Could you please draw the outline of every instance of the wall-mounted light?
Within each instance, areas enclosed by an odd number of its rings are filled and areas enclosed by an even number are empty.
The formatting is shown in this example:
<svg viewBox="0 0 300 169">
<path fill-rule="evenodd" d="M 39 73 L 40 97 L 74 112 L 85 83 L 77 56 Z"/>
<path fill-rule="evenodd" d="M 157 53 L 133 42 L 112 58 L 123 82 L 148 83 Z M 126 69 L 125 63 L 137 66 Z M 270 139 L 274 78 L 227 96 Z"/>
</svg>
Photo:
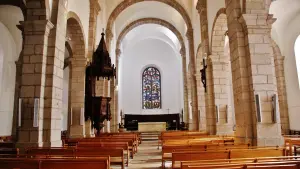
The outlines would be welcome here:
<svg viewBox="0 0 300 169">
<path fill-rule="evenodd" d="M 257 118 L 257 122 L 260 122 L 258 123 L 262 122 L 261 108 L 260 95 L 259 94 L 255 94 L 255 100 L 256 108 Z"/>
<path fill-rule="evenodd" d="M 220 114 L 219 105 L 216 105 L 216 122 L 218 123 L 219 122 Z"/>
<path fill-rule="evenodd" d="M 206 52 L 203 58 L 203 69 L 200 70 L 201 76 L 201 81 L 203 84 L 203 86 L 205 90 L 205 92 L 207 92 L 207 88 L 206 77 L 206 72 L 207 66 L 206 61 L 207 59 L 207 55 Z"/>
<path fill-rule="evenodd" d="M 274 94 L 272 97 L 272 104 L 273 108 L 272 115 L 272 121 L 273 123 L 277 123 L 278 111 L 278 99 L 277 94 Z"/>
</svg>

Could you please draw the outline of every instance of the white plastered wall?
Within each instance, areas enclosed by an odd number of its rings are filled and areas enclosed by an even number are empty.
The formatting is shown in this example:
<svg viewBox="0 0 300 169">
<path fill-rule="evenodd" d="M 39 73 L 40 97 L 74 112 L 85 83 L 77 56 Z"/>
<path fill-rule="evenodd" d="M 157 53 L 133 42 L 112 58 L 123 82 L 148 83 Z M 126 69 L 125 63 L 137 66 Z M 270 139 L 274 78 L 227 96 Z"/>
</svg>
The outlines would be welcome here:
<svg viewBox="0 0 300 169">
<path fill-rule="evenodd" d="M 20 30 L 16 26 L 19 22 L 24 20 L 23 15 L 21 9 L 13 6 L 2 5 L 4 6 L 0 6 L 0 50 L 0 117 L 1 115 L 0 124 L 0 136 L 6 135 L 7 136 L 12 134 L 12 128 L 14 101 L 16 69 L 15 61 L 17 61 L 22 48 L 22 35 Z"/>
<path fill-rule="evenodd" d="M 11 34 L 4 24 L 0 22 L 0 32 L 1 36 L 0 41 L 0 49 L 1 47 L 0 58 L 1 62 L 0 63 L 0 79 L 0 114 L 1 118 L 0 129 L 0 135 L 4 136 L 8 136 L 11 135 L 12 130 L 13 112 L 14 103 L 15 81 L 16 69 L 15 62 L 17 58 L 18 55 L 16 49 L 16 45 Z"/>
<path fill-rule="evenodd" d="M 283 56 L 285 56 L 284 66 L 286 85 L 288 106 L 290 125 L 290 129 L 295 130 L 300 130 L 300 125 L 299 121 L 300 117 L 300 97 L 299 80 L 297 71 L 297 67 L 295 55 L 295 43 L 297 38 L 300 34 L 300 1 L 290 0 L 279 0 L 273 2 L 270 9 L 270 13 L 275 15 L 274 16 L 278 20 L 273 24 L 272 33 L 272 37 L 278 45 L 281 50 Z"/>
<path fill-rule="evenodd" d="M 182 76 L 181 61 L 177 57 L 177 55 L 171 47 L 165 42 L 161 40 L 157 39 L 150 39 L 150 38 L 141 41 L 132 46 L 125 50 L 125 51 L 121 58 L 121 71 L 122 73 L 121 77 L 120 92 L 120 108 L 127 114 L 149 114 L 176 113 L 180 113 L 183 104 L 182 85 L 179 84 L 182 83 Z M 154 110 L 142 110 L 142 73 L 144 69 L 149 66 L 157 67 L 161 73 L 161 80 L 162 86 L 161 90 L 162 94 L 162 109 Z M 166 109 L 170 109 L 169 111 Z"/>
<path fill-rule="evenodd" d="M 87 50 L 88 48 L 88 41 L 89 25 L 90 7 L 90 5 L 89 0 L 73 0 L 68 2 L 68 11 L 71 11 L 77 14 L 81 22 L 83 27 L 83 31 L 85 40 L 85 45 Z"/>
</svg>

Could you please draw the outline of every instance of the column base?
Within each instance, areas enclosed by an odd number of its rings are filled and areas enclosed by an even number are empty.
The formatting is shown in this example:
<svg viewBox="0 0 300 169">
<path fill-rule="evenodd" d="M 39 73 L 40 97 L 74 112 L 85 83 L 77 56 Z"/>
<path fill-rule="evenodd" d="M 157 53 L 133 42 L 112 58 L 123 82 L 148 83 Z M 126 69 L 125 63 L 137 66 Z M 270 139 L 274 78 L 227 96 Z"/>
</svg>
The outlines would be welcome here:
<svg viewBox="0 0 300 169">
<path fill-rule="evenodd" d="M 70 133 L 69 138 L 85 138 L 86 134 L 85 136 L 85 130 L 84 126 L 78 125 L 74 126 L 70 126 Z"/>
<path fill-rule="evenodd" d="M 188 130 L 191 131 L 198 131 L 198 124 L 196 123 L 190 122 L 188 125 Z"/>
</svg>

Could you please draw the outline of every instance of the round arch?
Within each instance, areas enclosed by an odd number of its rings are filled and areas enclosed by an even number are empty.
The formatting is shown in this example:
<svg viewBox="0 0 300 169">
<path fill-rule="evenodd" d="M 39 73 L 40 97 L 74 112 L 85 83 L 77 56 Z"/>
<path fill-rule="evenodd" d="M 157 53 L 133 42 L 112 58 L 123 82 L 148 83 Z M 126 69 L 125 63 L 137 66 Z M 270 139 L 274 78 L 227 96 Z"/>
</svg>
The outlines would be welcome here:
<svg viewBox="0 0 300 169">
<path fill-rule="evenodd" d="M 117 66 L 118 69 L 119 61 L 118 56 L 119 58 L 121 53 L 120 46 L 122 41 L 130 31 L 139 26 L 146 24 L 155 24 L 160 25 L 168 29 L 174 33 L 179 41 L 179 42 L 181 46 L 180 53 L 182 57 L 182 64 L 183 78 L 183 82 L 184 102 L 184 108 L 185 112 L 188 112 L 188 105 L 187 98 L 188 94 L 187 85 L 188 85 L 187 80 L 187 74 L 186 69 L 187 71 L 186 64 L 186 53 L 184 41 L 182 36 L 178 30 L 170 23 L 164 20 L 156 18 L 143 18 L 132 22 L 132 23 L 129 24 L 123 29 L 118 37 L 116 45 Z M 117 79 L 117 85 L 118 83 L 119 79 L 118 81 Z M 119 72 L 118 70 L 117 73 Z"/>
<path fill-rule="evenodd" d="M 69 39 L 68 40 L 73 52 L 73 57 L 76 58 L 82 57 L 83 54 L 84 58 L 86 57 L 86 53 L 87 51 L 85 45 L 86 47 L 85 36 L 83 26 L 79 17 L 77 14 L 71 11 L 67 13 L 67 35 Z M 82 54 L 82 49 L 85 52 L 83 53 Z"/>
<path fill-rule="evenodd" d="M 215 54 L 219 53 L 218 52 L 216 49 L 216 47 L 224 47 L 225 39 L 226 32 L 228 31 L 227 20 L 226 10 L 225 8 L 221 8 L 217 13 L 213 23 L 211 38 L 210 53 Z M 220 43 L 216 43 L 216 42 L 220 41 Z"/>
<path fill-rule="evenodd" d="M 124 0 L 116 7 L 110 15 L 108 21 L 106 29 L 106 34 L 111 37 L 113 36 L 111 32 L 112 28 L 114 22 L 121 12 L 132 5 L 136 4 L 137 3 L 151 1 L 160 2 L 168 5 L 172 7 L 181 14 L 187 26 L 188 30 L 192 30 L 192 23 L 190 18 L 187 12 L 186 11 L 177 1 L 173 0 L 134 0 L 136 1 L 128 0 Z M 110 39 L 109 37 L 108 39 Z"/>
<path fill-rule="evenodd" d="M 27 14 L 27 9 L 26 5 L 23 0 L 15 1 L 17 0 L 1 0 L 0 3 L 0 5 L 10 5 L 18 7 L 21 9 L 25 20 L 26 20 Z"/>
<path fill-rule="evenodd" d="M 160 25 L 167 28 L 168 29 L 174 33 L 179 41 L 181 45 L 182 50 L 184 50 L 184 53 L 181 55 L 185 56 L 185 47 L 183 38 L 178 30 L 170 23 L 164 20 L 156 18 L 141 18 L 143 19 L 139 19 L 127 25 L 122 31 L 118 37 L 117 42 L 116 49 L 120 49 L 121 42 L 122 42 L 124 38 L 130 31 L 139 26 L 146 24 L 155 24 Z"/>
</svg>

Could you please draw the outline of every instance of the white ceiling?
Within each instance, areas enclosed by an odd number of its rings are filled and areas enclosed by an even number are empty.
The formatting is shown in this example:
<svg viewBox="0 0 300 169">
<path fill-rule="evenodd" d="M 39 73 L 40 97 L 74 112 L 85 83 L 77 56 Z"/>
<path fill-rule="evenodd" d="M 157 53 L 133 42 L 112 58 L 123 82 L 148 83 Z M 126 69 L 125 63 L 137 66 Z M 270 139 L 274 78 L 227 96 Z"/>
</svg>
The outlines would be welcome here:
<svg viewBox="0 0 300 169">
<path fill-rule="evenodd" d="M 179 42 L 176 36 L 173 32 L 166 28 L 160 25 L 152 24 L 145 24 L 137 27 L 132 30 L 126 35 L 121 44 L 123 51 L 124 51 L 131 48 L 142 41 L 149 39 L 157 39 L 163 41 L 169 45 L 174 51 L 175 53 L 179 53 L 181 47 Z"/>
</svg>

